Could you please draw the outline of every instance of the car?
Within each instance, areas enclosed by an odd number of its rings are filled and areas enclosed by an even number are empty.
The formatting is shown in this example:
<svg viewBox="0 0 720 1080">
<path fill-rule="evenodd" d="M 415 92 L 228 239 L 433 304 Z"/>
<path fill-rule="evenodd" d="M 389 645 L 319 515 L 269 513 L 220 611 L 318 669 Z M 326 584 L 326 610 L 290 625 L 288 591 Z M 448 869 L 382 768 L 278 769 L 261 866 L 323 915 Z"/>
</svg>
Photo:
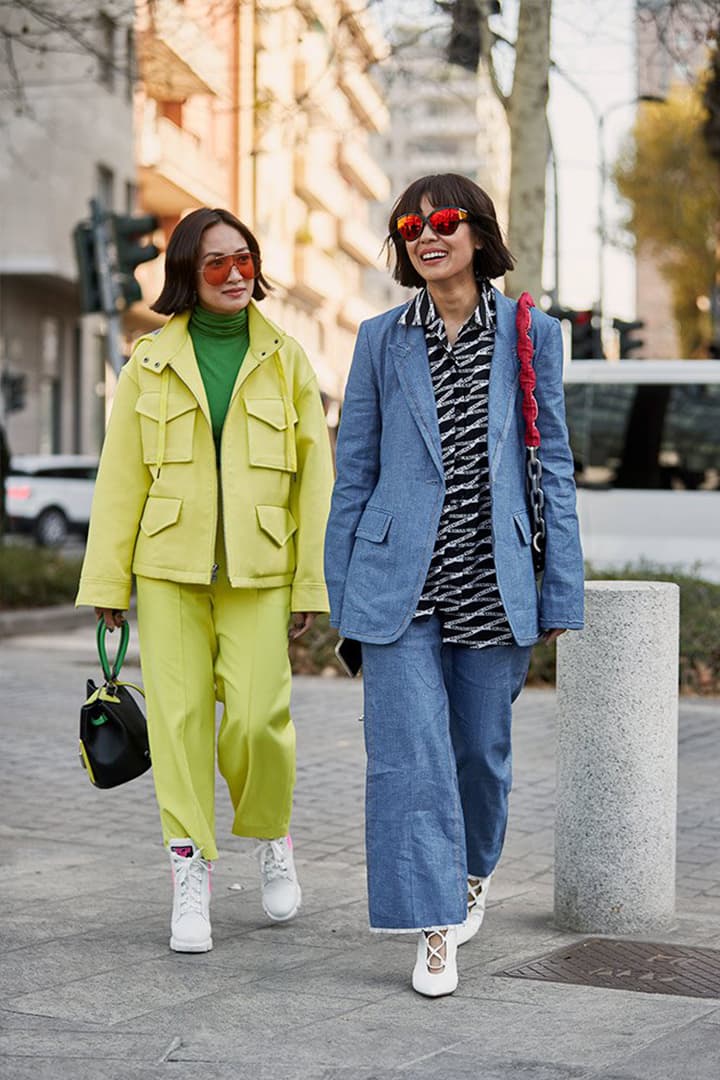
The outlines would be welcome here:
<svg viewBox="0 0 720 1080">
<path fill-rule="evenodd" d="M 13 455 L 5 482 L 7 527 L 10 532 L 30 533 L 41 546 L 60 547 L 72 532 L 85 533 L 88 526 L 98 461 L 96 456 L 55 454 L 51 455 Z"/>
<path fill-rule="evenodd" d="M 584 553 L 591 566 L 601 569 L 648 563 L 693 573 L 720 583 L 720 389 L 720 360 L 622 360 L 618 362 L 573 360 L 564 369 L 566 411 L 578 491 L 578 508 Z"/>
</svg>

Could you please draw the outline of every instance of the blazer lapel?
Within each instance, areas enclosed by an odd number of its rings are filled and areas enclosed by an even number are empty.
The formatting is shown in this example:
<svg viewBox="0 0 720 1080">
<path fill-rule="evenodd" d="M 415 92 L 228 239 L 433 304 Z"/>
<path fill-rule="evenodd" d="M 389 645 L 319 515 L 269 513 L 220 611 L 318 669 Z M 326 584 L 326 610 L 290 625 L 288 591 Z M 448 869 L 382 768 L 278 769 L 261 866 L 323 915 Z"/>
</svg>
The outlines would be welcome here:
<svg viewBox="0 0 720 1080">
<path fill-rule="evenodd" d="M 408 401 L 411 412 L 439 474 L 444 477 L 441 446 L 435 399 L 430 372 L 423 328 L 419 326 L 409 326 L 401 330 L 401 339 L 389 344 L 389 351 L 395 367 L 401 387 Z"/>
<path fill-rule="evenodd" d="M 494 289 L 496 300 L 496 335 L 490 374 L 488 410 L 489 414 L 488 437 L 488 448 L 491 481 L 495 478 L 501 455 L 515 416 L 515 407 L 519 384 L 519 360 L 517 354 L 517 334 L 515 322 L 516 304 Z"/>
</svg>

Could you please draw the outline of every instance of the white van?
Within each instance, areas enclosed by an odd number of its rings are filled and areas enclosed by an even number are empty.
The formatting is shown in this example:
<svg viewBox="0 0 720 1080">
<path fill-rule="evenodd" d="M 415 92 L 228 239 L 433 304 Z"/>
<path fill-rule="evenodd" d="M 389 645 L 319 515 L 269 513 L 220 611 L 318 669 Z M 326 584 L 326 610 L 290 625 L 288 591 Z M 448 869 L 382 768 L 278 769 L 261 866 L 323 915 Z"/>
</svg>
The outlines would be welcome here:
<svg viewBox="0 0 720 1080">
<path fill-rule="evenodd" d="M 564 374 L 567 417 L 578 488 L 578 505 L 585 559 L 598 568 L 617 568 L 644 561 L 670 568 L 694 569 L 709 580 L 720 581 L 720 361 L 650 361 L 630 360 L 616 362 L 578 361 L 567 363 Z"/>
</svg>

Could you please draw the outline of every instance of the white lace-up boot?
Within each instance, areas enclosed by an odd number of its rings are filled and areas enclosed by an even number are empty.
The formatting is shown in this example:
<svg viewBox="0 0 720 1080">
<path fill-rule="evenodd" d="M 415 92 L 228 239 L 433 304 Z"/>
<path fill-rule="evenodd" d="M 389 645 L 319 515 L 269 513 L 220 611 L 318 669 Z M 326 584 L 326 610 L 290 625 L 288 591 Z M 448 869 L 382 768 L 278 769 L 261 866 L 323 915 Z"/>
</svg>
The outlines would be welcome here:
<svg viewBox="0 0 720 1080">
<path fill-rule="evenodd" d="M 453 993 L 458 986 L 458 977 L 456 961 L 457 945 L 457 930 L 453 926 L 440 930 L 425 930 L 419 935 L 416 960 L 412 976 L 412 986 L 415 991 L 425 996 L 436 997 Z"/>
<path fill-rule="evenodd" d="M 206 952 L 212 949 L 211 927 L 209 913 L 212 864 L 201 857 L 201 851 L 190 838 L 170 840 L 169 849 L 174 889 L 170 946 L 173 951 L 193 953 Z"/>
<path fill-rule="evenodd" d="M 292 839 L 289 835 L 281 838 L 259 841 L 256 851 L 260 865 L 262 904 L 265 912 L 273 921 L 287 921 L 297 913 L 301 902 L 301 892 L 294 864 Z"/>
<path fill-rule="evenodd" d="M 458 928 L 457 937 L 458 946 L 464 944 L 477 934 L 482 924 L 484 917 L 488 891 L 492 875 L 485 878 L 468 877 L 468 914 L 464 923 Z"/>
</svg>

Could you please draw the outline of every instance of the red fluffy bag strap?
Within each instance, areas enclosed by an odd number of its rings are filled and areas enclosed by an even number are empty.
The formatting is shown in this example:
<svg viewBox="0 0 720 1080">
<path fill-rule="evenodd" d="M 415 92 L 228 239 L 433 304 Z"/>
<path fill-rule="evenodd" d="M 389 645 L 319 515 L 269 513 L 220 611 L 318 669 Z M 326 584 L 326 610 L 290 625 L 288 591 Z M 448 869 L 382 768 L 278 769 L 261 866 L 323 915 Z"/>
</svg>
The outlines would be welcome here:
<svg viewBox="0 0 720 1080">
<path fill-rule="evenodd" d="M 534 348 L 530 333 L 531 325 L 531 308 L 535 306 L 531 293 L 523 292 L 517 302 L 516 326 L 517 332 L 517 348 L 520 365 L 519 381 L 523 396 L 522 411 L 525 423 L 525 445 L 529 448 L 539 448 L 541 443 L 540 433 L 536 425 L 538 414 L 538 408 L 534 392 L 536 384 L 536 374 L 533 366 Z"/>
</svg>

